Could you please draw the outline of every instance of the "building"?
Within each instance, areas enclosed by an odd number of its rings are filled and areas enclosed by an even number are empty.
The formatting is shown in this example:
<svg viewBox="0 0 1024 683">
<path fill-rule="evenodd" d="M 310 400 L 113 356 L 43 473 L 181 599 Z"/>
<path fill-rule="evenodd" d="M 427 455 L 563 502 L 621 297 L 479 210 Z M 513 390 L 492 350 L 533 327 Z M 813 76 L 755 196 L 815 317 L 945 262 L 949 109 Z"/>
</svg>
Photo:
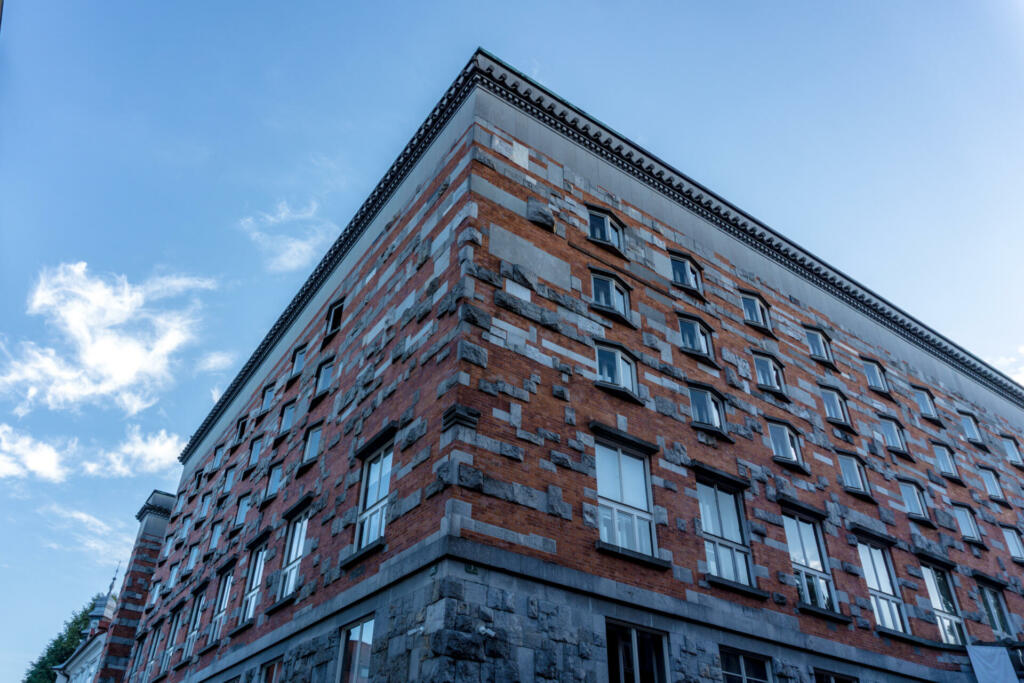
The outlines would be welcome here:
<svg viewBox="0 0 1024 683">
<path fill-rule="evenodd" d="M 99 671 L 103 651 L 107 642 L 108 632 L 117 604 L 117 598 L 110 589 L 105 595 L 97 596 L 89 613 L 89 622 L 82 632 L 82 639 L 75 651 L 63 662 L 53 668 L 57 683 L 93 683 Z"/>
<path fill-rule="evenodd" d="M 1022 626 L 1024 388 L 880 297 L 486 52 L 476 52 L 196 432 L 181 455 L 184 470 L 124 678 L 133 683 L 158 681 L 776 681 L 971 681 L 986 666 L 985 683 L 1012 679 Z"/>
</svg>

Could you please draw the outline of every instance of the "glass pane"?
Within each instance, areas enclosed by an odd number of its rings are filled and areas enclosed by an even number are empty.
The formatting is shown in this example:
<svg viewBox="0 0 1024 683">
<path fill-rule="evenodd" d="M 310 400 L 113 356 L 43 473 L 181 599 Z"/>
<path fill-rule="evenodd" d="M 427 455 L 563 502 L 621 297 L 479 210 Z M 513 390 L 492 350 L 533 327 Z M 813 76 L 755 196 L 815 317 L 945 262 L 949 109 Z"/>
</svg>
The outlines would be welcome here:
<svg viewBox="0 0 1024 683">
<path fill-rule="evenodd" d="M 618 227 L 613 225 L 609 225 L 608 229 L 609 237 L 609 241 L 615 246 L 621 248 L 621 232 Z"/>
<path fill-rule="evenodd" d="M 638 654 L 638 680 L 647 683 L 663 683 L 665 679 L 665 674 L 663 650 L 663 639 L 660 635 L 638 630 L 636 634 Z"/>
<path fill-rule="evenodd" d="M 599 507 L 599 521 L 600 539 L 605 542 L 618 545 L 614 531 L 613 510 L 604 504 Z"/>
<path fill-rule="evenodd" d="M 693 321 L 684 320 L 680 320 L 679 325 L 681 336 L 681 345 L 686 348 L 697 351 L 701 351 L 700 344 L 698 340 L 697 323 Z"/>
<path fill-rule="evenodd" d="M 703 531 L 712 535 L 721 536 L 721 526 L 719 522 L 717 511 L 717 504 L 714 489 L 704 484 L 698 483 L 698 495 L 700 504 L 701 522 Z"/>
<path fill-rule="evenodd" d="M 381 469 L 379 483 L 378 500 L 384 497 L 389 493 L 390 487 L 390 478 L 392 466 L 392 453 L 388 452 L 381 458 Z"/>
<path fill-rule="evenodd" d="M 812 524 L 805 522 L 799 522 L 798 524 L 807 560 L 807 566 L 817 571 L 824 571 L 822 560 L 820 556 L 814 528 Z"/>
<path fill-rule="evenodd" d="M 878 590 L 879 586 L 879 582 L 875 570 L 869 547 L 863 544 L 858 544 L 858 551 L 865 579 L 869 589 Z"/>
<path fill-rule="evenodd" d="M 603 306 L 610 307 L 613 305 L 611 291 L 612 289 L 611 284 L 606 278 L 593 277 L 593 292 L 595 303 Z"/>
<path fill-rule="evenodd" d="M 594 239 L 608 241 L 607 226 L 607 218 L 601 214 L 591 213 L 589 217 L 590 236 Z"/>
<path fill-rule="evenodd" d="M 838 395 L 830 391 L 823 391 L 822 395 L 827 417 L 834 419 L 843 419 L 843 415 L 839 401 Z"/>
<path fill-rule="evenodd" d="M 761 320 L 759 308 L 756 302 L 751 298 L 747 297 L 743 297 L 742 302 L 744 314 L 746 320 L 761 323 Z"/>
<path fill-rule="evenodd" d="M 823 340 L 819 333 L 812 331 L 807 331 L 806 335 L 811 355 L 822 357 L 826 357 L 826 355 Z"/>
<path fill-rule="evenodd" d="M 618 383 L 617 372 L 617 354 L 610 350 L 599 347 L 597 351 L 598 371 L 599 379 L 607 382 L 616 384 Z"/>
<path fill-rule="evenodd" d="M 616 624 L 608 623 L 606 629 L 608 648 L 608 656 L 609 678 L 610 683 L 632 683 L 636 680 L 633 668 L 633 658 L 632 635 L 631 629 Z"/>
<path fill-rule="evenodd" d="M 720 576 L 721 574 L 718 561 L 716 545 L 710 541 L 705 541 L 705 548 L 706 560 L 708 568 L 708 573 L 712 575 Z"/>
<path fill-rule="evenodd" d="M 636 517 L 636 531 L 638 544 L 637 551 L 643 554 L 649 555 L 653 555 L 651 525 L 648 520 Z"/>
<path fill-rule="evenodd" d="M 799 530 L 797 520 L 787 516 L 783 518 L 788 548 L 791 560 L 794 564 L 799 565 L 806 566 L 807 562 L 803 547 L 803 542 Z"/>
<path fill-rule="evenodd" d="M 717 549 L 720 561 L 719 566 L 720 571 L 719 576 L 727 580 L 736 581 L 735 565 L 732 550 L 724 546 L 719 545 Z"/>
<path fill-rule="evenodd" d="M 620 483 L 619 464 L 618 460 L 619 456 L 617 451 L 597 443 L 596 448 L 596 460 L 598 495 L 605 498 L 618 501 L 622 501 L 622 493 Z"/>
<path fill-rule="evenodd" d="M 743 674 L 740 661 L 740 657 L 735 653 L 726 651 L 721 653 L 721 664 L 723 672 L 741 675 Z"/>
<path fill-rule="evenodd" d="M 755 357 L 755 367 L 758 383 L 764 385 L 773 385 L 770 361 L 762 357 Z"/>
<path fill-rule="evenodd" d="M 633 363 L 620 354 L 619 356 L 620 376 L 620 385 L 634 391 L 636 390 L 634 379 Z"/>
<path fill-rule="evenodd" d="M 621 458 L 622 474 L 622 502 L 643 510 L 648 510 L 647 490 L 644 463 L 641 459 L 623 454 Z"/>
<path fill-rule="evenodd" d="M 746 554 L 736 551 L 731 552 L 735 563 L 736 581 L 749 586 L 751 583 L 748 571 L 747 560 Z"/>
<path fill-rule="evenodd" d="M 766 681 L 768 674 L 765 660 L 752 657 L 744 657 L 747 676 L 750 678 L 761 681 Z"/>
<path fill-rule="evenodd" d="M 702 424 L 714 424 L 712 416 L 712 409 L 710 403 L 710 398 L 707 392 L 694 389 L 690 390 L 692 413 L 692 417 L 694 421 Z"/>
<path fill-rule="evenodd" d="M 618 537 L 618 544 L 623 547 L 633 550 L 637 550 L 637 542 L 633 520 L 633 516 L 620 510 L 616 510 L 616 525 Z"/>
<path fill-rule="evenodd" d="M 722 529 L 721 536 L 731 541 L 738 543 L 742 543 L 742 533 L 741 531 L 736 496 L 719 490 L 718 493 L 718 503 Z"/>
<path fill-rule="evenodd" d="M 613 294 L 614 298 L 612 304 L 613 308 L 621 313 L 625 314 L 627 309 L 625 292 L 620 287 L 615 287 L 613 290 Z"/>
<path fill-rule="evenodd" d="M 882 550 L 871 546 L 870 553 L 878 583 L 878 590 L 891 595 L 895 595 Z"/>
</svg>

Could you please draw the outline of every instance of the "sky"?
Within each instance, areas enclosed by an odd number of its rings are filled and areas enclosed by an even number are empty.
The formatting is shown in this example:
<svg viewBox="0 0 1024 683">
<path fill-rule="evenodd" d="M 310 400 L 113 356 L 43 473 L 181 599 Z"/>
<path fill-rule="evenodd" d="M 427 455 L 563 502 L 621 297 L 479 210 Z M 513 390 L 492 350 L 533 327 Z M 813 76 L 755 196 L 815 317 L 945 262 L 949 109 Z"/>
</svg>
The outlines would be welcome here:
<svg viewBox="0 0 1024 683">
<path fill-rule="evenodd" d="M 6 587 L 0 630 L 0 680 L 17 680 L 70 613 L 109 583 L 119 561 L 126 562 L 137 527 L 134 515 L 152 489 L 176 490 L 178 453 L 223 390 L 478 45 L 482 46 L 1005 372 L 1024 382 L 1024 2 L 722 2 L 624 3 L 407 3 L 154 2 L 6 0 L 0 30 L 0 586 Z"/>
</svg>

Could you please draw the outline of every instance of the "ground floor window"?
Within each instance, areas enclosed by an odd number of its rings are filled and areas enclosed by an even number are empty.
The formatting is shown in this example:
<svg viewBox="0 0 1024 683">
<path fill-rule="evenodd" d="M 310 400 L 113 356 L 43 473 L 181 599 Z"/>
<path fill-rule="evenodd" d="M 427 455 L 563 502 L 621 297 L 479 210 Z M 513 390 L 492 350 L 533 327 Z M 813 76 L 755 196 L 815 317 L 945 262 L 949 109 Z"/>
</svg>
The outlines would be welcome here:
<svg viewBox="0 0 1024 683">
<path fill-rule="evenodd" d="M 818 670 L 815 670 L 815 683 L 858 683 L 858 680 L 855 678 Z"/>
<path fill-rule="evenodd" d="M 342 667 L 340 679 L 340 683 L 368 683 L 372 675 L 370 653 L 373 639 L 374 619 L 370 617 L 346 629 L 345 637 L 342 643 Z"/>
<path fill-rule="evenodd" d="M 609 621 L 606 626 L 608 649 L 609 683 L 665 683 L 667 679 L 664 640 L 665 636 L 660 633 L 623 624 Z"/>
<path fill-rule="evenodd" d="M 721 649 L 720 653 L 723 677 L 724 683 L 770 683 L 770 662 L 767 658 L 731 650 Z"/>
</svg>

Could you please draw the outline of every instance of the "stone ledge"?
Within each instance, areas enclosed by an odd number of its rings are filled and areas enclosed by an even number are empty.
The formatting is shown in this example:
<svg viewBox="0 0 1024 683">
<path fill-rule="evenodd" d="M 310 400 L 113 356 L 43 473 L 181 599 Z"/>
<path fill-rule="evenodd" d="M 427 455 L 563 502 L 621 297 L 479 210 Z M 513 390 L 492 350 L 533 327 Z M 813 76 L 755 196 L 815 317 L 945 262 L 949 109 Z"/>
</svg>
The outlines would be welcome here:
<svg viewBox="0 0 1024 683">
<path fill-rule="evenodd" d="M 600 552 L 611 555 L 616 556 L 646 565 L 653 568 L 664 570 L 671 568 L 671 562 L 654 556 L 645 554 L 599 540 L 595 542 L 596 549 Z"/>
</svg>

